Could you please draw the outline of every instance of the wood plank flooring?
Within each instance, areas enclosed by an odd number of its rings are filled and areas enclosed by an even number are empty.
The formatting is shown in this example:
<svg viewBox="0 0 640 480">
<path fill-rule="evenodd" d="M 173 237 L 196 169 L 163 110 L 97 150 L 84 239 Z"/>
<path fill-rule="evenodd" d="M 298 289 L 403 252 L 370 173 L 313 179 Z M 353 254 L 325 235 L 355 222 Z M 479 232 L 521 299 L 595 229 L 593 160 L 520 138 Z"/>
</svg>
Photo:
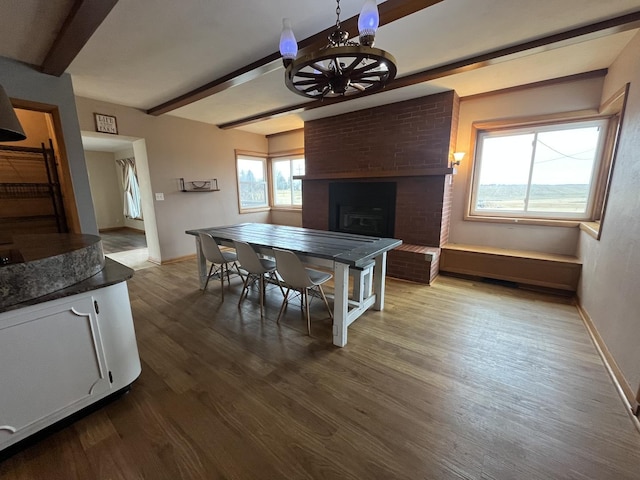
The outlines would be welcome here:
<svg viewBox="0 0 640 480">
<path fill-rule="evenodd" d="M 146 238 L 144 232 L 138 232 L 128 228 L 121 229 L 104 231 L 99 234 L 102 239 L 104 253 L 108 254 L 144 248 L 146 247 Z"/>
<path fill-rule="evenodd" d="M 331 322 L 321 301 L 312 304 L 312 337 L 308 337 L 300 308 L 290 304 L 280 326 L 275 323 L 282 295 L 276 288 L 268 291 L 265 318 L 260 320 L 257 290 L 251 292 L 238 311 L 237 302 L 242 285 L 236 277 L 222 304 L 217 281 L 203 294 L 198 288 L 195 260 L 137 271 L 129 287 L 143 371 L 129 394 L 0 463 L 1 480 L 28 479 L 429 479 L 623 480 L 640 478 L 640 436 L 626 412 L 570 299 L 441 276 L 432 287 L 388 280 L 385 312 L 368 312 L 349 328 L 349 342 L 343 350 L 331 344 Z"/>
</svg>

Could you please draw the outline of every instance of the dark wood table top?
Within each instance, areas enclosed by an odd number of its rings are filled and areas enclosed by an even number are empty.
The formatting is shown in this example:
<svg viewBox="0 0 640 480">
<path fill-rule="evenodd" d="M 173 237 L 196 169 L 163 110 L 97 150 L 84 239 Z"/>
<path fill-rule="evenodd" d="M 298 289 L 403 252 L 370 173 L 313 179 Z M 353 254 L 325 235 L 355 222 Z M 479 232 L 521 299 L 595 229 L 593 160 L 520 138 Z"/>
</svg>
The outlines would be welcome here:
<svg viewBox="0 0 640 480">
<path fill-rule="evenodd" d="M 402 240 L 390 238 L 381 238 L 337 232 L 327 231 L 280 225 L 253 223 L 245 223 L 235 225 L 188 230 L 185 233 L 197 236 L 199 232 L 209 233 L 216 239 L 229 241 L 238 240 L 260 247 L 274 247 L 293 251 L 300 254 L 339 262 L 358 267 L 364 265 L 377 256 L 402 244 Z"/>
</svg>

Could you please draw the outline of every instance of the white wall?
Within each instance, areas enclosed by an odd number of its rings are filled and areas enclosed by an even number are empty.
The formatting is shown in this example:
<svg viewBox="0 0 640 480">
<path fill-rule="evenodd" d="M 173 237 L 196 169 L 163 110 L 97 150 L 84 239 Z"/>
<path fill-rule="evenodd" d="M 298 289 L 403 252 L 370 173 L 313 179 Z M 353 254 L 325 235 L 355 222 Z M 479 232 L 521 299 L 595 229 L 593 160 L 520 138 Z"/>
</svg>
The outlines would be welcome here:
<svg viewBox="0 0 640 480">
<path fill-rule="evenodd" d="M 466 99 L 461 98 L 456 151 L 463 151 L 467 153 L 453 178 L 454 184 L 449 243 L 481 245 L 571 255 L 575 255 L 580 230 L 576 227 L 559 227 L 481 222 L 464 220 L 467 193 L 470 169 L 473 160 L 472 143 L 472 123 L 477 122 L 484 122 L 544 115 L 583 110 L 597 111 L 600 102 L 603 79 L 599 78 L 509 92 Z"/>
<path fill-rule="evenodd" d="M 79 122 L 82 130 L 94 131 L 93 111 L 116 116 L 119 134 L 144 139 L 134 143 L 135 158 L 137 162 L 140 156 L 136 148 L 138 142 L 143 142 L 146 150 L 147 165 L 138 164 L 141 188 L 150 188 L 150 205 L 143 204 L 150 257 L 162 262 L 194 254 L 194 237 L 185 234 L 184 230 L 244 222 L 270 222 L 269 212 L 239 214 L 234 149 L 246 150 L 267 153 L 267 141 L 264 136 L 233 130 L 221 130 L 212 125 L 165 115 L 154 117 L 139 110 L 89 99 L 77 97 L 76 102 Z M 217 178 L 221 191 L 202 193 L 180 193 L 178 180 L 181 176 L 188 180 Z M 157 229 L 157 247 L 149 234 L 151 229 Z M 155 201 L 155 193 L 164 193 L 164 201 Z M 142 184 L 147 168 L 149 185 Z"/>
<path fill-rule="evenodd" d="M 602 99 L 606 100 L 627 83 L 631 82 L 620 138 L 614 173 L 611 182 L 610 195 L 599 241 L 582 232 L 579 244 L 579 255 L 583 262 L 582 278 L 578 293 L 581 304 L 588 313 L 633 391 L 637 390 L 640 382 L 640 158 L 640 35 L 638 33 L 610 68 L 603 89 Z"/>
<path fill-rule="evenodd" d="M 84 233 L 97 234 L 97 227 L 88 180 L 73 91 L 70 76 L 65 74 L 59 77 L 42 74 L 30 66 L 7 58 L 0 57 L 0 83 L 5 89 L 9 97 L 57 106 L 62 126 L 61 136 L 63 137 L 74 191 L 80 229 Z"/>
<path fill-rule="evenodd" d="M 97 224 L 99 230 L 122 227 L 126 226 L 123 212 L 123 198 L 121 182 L 117 172 L 113 153 L 85 151 L 85 157 L 88 175 L 93 201 Z"/>
</svg>

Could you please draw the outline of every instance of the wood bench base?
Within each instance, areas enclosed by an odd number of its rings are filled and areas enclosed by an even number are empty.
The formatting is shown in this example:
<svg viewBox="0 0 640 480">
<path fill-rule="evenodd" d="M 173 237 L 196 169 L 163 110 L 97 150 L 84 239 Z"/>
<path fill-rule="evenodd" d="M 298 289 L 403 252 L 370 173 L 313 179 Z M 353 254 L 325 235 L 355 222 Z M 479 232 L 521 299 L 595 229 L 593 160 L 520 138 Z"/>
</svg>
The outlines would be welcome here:
<svg viewBox="0 0 640 480">
<path fill-rule="evenodd" d="M 471 245 L 450 244 L 443 246 L 440 258 L 440 271 L 486 278 L 510 281 L 515 283 L 573 292 L 577 290 L 582 265 L 577 257 L 528 251 L 523 251 Z"/>
</svg>

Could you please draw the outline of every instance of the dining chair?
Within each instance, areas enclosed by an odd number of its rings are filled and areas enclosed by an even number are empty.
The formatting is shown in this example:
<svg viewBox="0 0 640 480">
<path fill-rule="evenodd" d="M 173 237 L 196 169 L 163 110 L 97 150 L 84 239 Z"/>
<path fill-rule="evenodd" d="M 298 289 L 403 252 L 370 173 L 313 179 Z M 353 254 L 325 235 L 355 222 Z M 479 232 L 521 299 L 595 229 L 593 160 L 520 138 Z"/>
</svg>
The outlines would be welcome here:
<svg viewBox="0 0 640 480">
<path fill-rule="evenodd" d="M 221 291 L 222 301 L 224 301 L 224 277 L 226 272 L 228 283 L 230 287 L 230 277 L 229 263 L 235 268 L 239 276 L 244 280 L 244 278 L 238 267 L 237 260 L 237 256 L 235 252 L 221 250 L 217 242 L 212 236 L 200 231 L 199 235 L 202 252 L 205 257 L 211 264 L 203 290 L 205 292 L 210 279 L 217 274 L 220 276 L 221 284 Z"/>
<path fill-rule="evenodd" d="M 285 283 L 286 289 L 283 302 L 280 309 L 277 321 L 278 324 L 288 302 L 289 294 L 292 289 L 298 292 L 301 296 L 301 306 L 306 310 L 306 315 L 308 335 L 311 336 L 309 304 L 309 291 L 314 290 L 318 290 L 329 312 L 330 317 L 333 318 L 333 314 L 329 305 L 325 294 L 322 285 L 333 277 L 333 274 L 321 271 L 306 267 L 294 252 L 287 250 L 272 248 L 275 256 L 277 271 Z"/>
<path fill-rule="evenodd" d="M 272 260 L 259 256 L 250 244 L 240 241 L 234 241 L 234 245 L 236 250 L 240 267 L 248 273 L 244 281 L 243 289 L 238 304 L 238 308 L 247 296 L 251 280 L 258 280 L 260 293 L 260 311 L 261 317 L 263 316 L 264 302 L 264 298 L 266 289 L 265 282 L 265 276 L 269 275 L 279 286 L 284 296 L 284 292 L 275 272 L 276 270 L 276 263 Z"/>
</svg>

